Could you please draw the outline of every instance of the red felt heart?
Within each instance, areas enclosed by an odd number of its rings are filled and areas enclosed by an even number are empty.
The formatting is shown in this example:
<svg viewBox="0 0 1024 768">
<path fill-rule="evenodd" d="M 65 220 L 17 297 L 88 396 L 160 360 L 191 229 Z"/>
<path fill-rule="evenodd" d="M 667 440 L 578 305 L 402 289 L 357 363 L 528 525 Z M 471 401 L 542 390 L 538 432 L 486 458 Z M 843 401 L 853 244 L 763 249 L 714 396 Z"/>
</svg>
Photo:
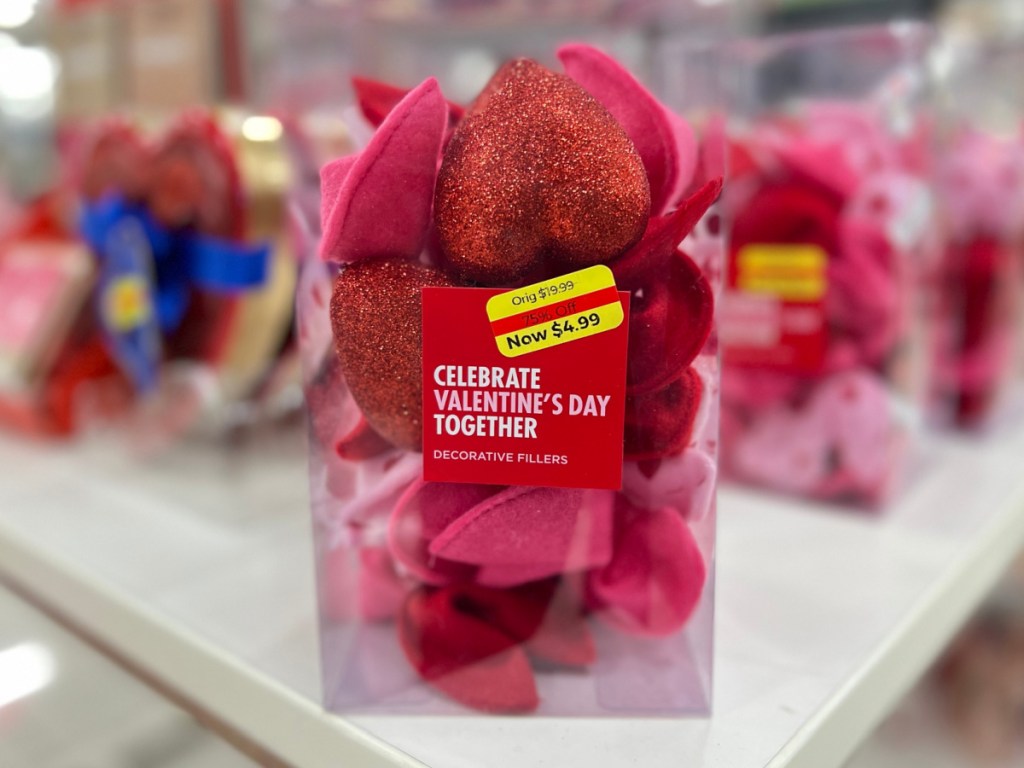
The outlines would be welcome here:
<svg viewBox="0 0 1024 768">
<path fill-rule="evenodd" d="M 353 77 L 351 81 L 355 91 L 358 103 L 363 114 L 374 127 L 379 127 L 400 102 L 408 95 L 409 90 L 366 78 L 358 77 Z M 448 101 L 449 114 L 449 122 L 453 126 L 463 117 L 464 109 L 460 106 Z"/>
<path fill-rule="evenodd" d="M 511 714 L 534 711 L 540 703 L 531 668 L 523 650 L 514 639 L 472 612 L 476 606 L 458 590 L 453 588 L 433 591 L 421 590 L 410 595 L 405 604 L 399 627 L 399 639 L 404 652 L 413 667 L 424 680 L 459 703 L 486 712 Z"/>
<path fill-rule="evenodd" d="M 613 559 L 607 566 L 588 574 L 588 599 L 600 618 L 626 632 L 639 635 L 664 636 L 674 633 L 686 624 L 700 600 L 706 577 L 705 562 L 691 530 L 681 516 L 672 509 L 646 510 L 635 507 L 621 495 L 616 502 L 615 548 Z"/>
<path fill-rule="evenodd" d="M 626 134 L 604 107 L 566 76 L 553 73 L 530 60 L 518 60 L 499 72 L 500 85 L 487 89 L 483 106 L 474 106 L 455 132 L 445 152 L 437 183 L 435 218 L 446 265 L 463 280 L 489 285 L 514 284 L 545 264 L 563 271 L 611 261 L 640 240 L 650 212 L 650 192 L 642 162 Z"/>
<path fill-rule="evenodd" d="M 701 520 L 713 509 L 714 505 L 718 467 L 714 459 L 701 450 L 689 449 L 678 456 L 663 460 L 641 462 L 624 466 L 623 491 L 636 505 L 650 509 L 666 507 L 672 508 L 688 520 Z"/>
<path fill-rule="evenodd" d="M 408 590 L 407 585 L 396 572 L 389 553 L 385 548 L 367 547 L 359 551 L 358 605 L 360 618 L 369 621 L 384 621 L 396 618 L 399 614 Z"/>
<path fill-rule="evenodd" d="M 626 403 L 624 442 L 626 460 L 633 461 L 661 458 L 680 454 L 691 441 L 695 420 L 700 407 L 704 389 L 702 379 L 693 368 L 687 368 L 681 376 L 662 389 L 647 393 L 628 395 Z"/>
<path fill-rule="evenodd" d="M 635 393 L 652 391 L 664 387 L 690 365 L 709 337 L 714 317 L 714 297 L 710 284 L 694 261 L 676 248 L 708 210 L 720 193 L 723 182 L 717 179 L 706 184 L 669 216 L 651 220 L 644 238 L 627 254 L 611 264 L 619 289 L 631 292 L 629 355 L 627 378 L 629 391 Z"/>
<path fill-rule="evenodd" d="M 447 122 L 447 108 L 436 80 L 428 79 L 405 97 L 388 116 L 365 148 L 347 170 L 341 161 L 326 168 L 322 178 L 324 188 L 321 255 L 325 260 L 347 263 L 373 258 L 401 257 L 413 260 L 420 255 L 427 238 L 438 160 Z"/>
<path fill-rule="evenodd" d="M 587 627 L 579 593 L 557 579 L 546 579 L 507 589 L 490 589 L 475 585 L 463 584 L 452 589 L 462 610 L 476 616 L 525 646 L 531 656 L 553 664 L 565 666 L 585 666 L 593 662 L 596 656 L 593 640 Z"/>
<path fill-rule="evenodd" d="M 425 286 L 451 286 L 451 281 L 439 271 L 401 259 L 378 259 L 350 265 L 340 273 L 335 282 L 330 309 L 336 352 L 350 390 L 366 419 L 376 432 L 396 446 L 410 450 L 420 450 L 422 442 L 422 354 L 421 289 Z"/>
</svg>

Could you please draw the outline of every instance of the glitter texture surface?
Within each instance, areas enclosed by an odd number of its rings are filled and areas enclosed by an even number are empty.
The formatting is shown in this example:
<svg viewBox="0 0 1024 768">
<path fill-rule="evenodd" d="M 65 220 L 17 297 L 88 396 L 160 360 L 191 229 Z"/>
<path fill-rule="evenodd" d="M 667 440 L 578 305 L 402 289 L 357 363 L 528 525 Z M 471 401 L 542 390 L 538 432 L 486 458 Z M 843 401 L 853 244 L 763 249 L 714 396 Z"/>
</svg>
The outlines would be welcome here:
<svg viewBox="0 0 1024 768">
<path fill-rule="evenodd" d="M 381 435 L 398 447 L 411 450 L 420 450 L 422 441 L 422 355 L 421 288 L 425 286 L 449 286 L 453 283 L 439 271 L 399 258 L 364 262 L 347 267 L 336 279 L 330 307 L 336 350 L 352 394 L 370 425 Z"/>
<path fill-rule="evenodd" d="M 435 217 L 447 266 L 462 279 L 485 285 L 513 285 L 546 264 L 558 273 L 614 260 L 643 236 L 650 212 L 650 191 L 643 164 L 631 141 L 606 109 L 569 78 L 550 71 L 530 60 L 518 60 L 503 68 L 453 136 L 444 157 L 437 185 Z"/>
</svg>

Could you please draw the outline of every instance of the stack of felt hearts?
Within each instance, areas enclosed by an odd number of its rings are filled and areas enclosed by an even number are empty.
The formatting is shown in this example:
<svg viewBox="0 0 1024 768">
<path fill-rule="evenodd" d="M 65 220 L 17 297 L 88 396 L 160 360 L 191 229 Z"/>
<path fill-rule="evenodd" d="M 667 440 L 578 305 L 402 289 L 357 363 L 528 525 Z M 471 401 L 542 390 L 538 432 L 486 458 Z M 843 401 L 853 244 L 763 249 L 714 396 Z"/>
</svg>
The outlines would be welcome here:
<svg viewBox="0 0 1024 768">
<path fill-rule="evenodd" d="M 932 204 L 919 161 L 921 137 L 895 136 L 871 103 L 809 103 L 796 119 L 767 118 L 732 139 L 735 180 L 728 204 L 732 225 L 723 329 L 725 368 L 722 396 L 723 468 L 740 480 L 799 495 L 875 506 L 885 501 L 897 485 L 915 407 L 921 405 L 920 368 L 913 362 L 916 283 L 933 247 L 935 232 Z"/>
<path fill-rule="evenodd" d="M 493 712 L 561 711 L 538 684 L 538 671 L 592 671 L 601 665 L 601 632 L 633 638 L 641 654 L 667 639 L 684 648 L 686 630 L 706 596 L 713 535 L 718 374 L 713 336 L 715 303 L 709 276 L 716 267 L 715 238 L 696 231 L 722 190 L 720 162 L 683 119 L 668 110 L 616 61 L 588 45 L 560 49 L 564 75 L 525 58 L 503 65 L 473 103 L 465 107 L 448 103 L 433 78 L 408 92 L 364 78 L 353 81 L 363 118 L 376 128 L 361 151 L 328 164 L 322 171 L 322 265 L 309 265 L 299 287 L 299 332 L 305 354 L 311 422 L 313 507 L 321 549 L 320 592 L 326 626 L 393 626 L 392 639 L 419 680 L 466 707 Z M 619 291 L 630 293 L 621 491 L 428 482 L 423 476 L 424 427 L 422 290 L 427 287 L 512 289 L 594 266 L 609 266 Z M 457 328 L 447 343 L 459 344 Z"/>
</svg>

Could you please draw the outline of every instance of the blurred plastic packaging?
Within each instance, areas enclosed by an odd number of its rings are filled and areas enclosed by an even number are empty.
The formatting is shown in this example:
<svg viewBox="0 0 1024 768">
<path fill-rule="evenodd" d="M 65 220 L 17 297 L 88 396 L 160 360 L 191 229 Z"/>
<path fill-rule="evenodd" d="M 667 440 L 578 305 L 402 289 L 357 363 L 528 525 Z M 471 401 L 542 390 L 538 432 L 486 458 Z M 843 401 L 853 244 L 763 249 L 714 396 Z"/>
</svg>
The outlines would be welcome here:
<svg viewBox="0 0 1024 768">
<path fill-rule="evenodd" d="M 937 244 L 935 208 L 928 183 L 931 135 L 924 99 L 927 82 L 923 63 L 931 34 L 922 26 L 902 24 L 768 38 L 738 45 L 739 116 L 730 133 L 731 176 L 727 204 L 731 230 L 723 324 L 722 448 L 724 470 L 741 481 L 808 497 L 877 506 L 889 498 L 898 485 L 923 404 L 926 352 L 920 319 L 922 290 L 934 263 Z"/>
<path fill-rule="evenodd" d="M 311 422 L 311 489 L 318 562 L 326 700 L 331 709 L 439 713 L 472 710 L 572 715 L 705 713 L 710 692 L 718 371 L 714 344 L 715 302 L 709 277 L 720 270 L 721 238 L 695 236 L 721 189 L 720 140 L 662 106 L 618 60 L 584 44 L 557 47 L 559 38 L 595 38 L 625 53 L 644 49 L 636 29 L 607 27 L 591 5 L 577 3 L 561 18 L 554 6 L 488 3 L 489 17 L 467 2 L 445 16 L 368 18 L 355 36 L 367 68 L 357 70 L 348 130 L 359 151 L 328 163 L 322 171 L 323 257 L 304 266 L 297 306 Z M 377 79 L 385 69 L 395 87 Z"/>
<path fill-rule="evenodd" d="M 1022 339 L 1021 310 L 1024 252 L 1024 100 L 1019 96 L 1018 77 L 1024 62 L 1024 45 L 1017 41 L 950 38 L 938 50 L 944 123 L 940 146 L 937 180 L 946 243 L 937 283 L 934 414 L 938 423 L 965 428 L 986 427 L 998 415 L 1010 382 L 1020 365 Z"/>
</svg>

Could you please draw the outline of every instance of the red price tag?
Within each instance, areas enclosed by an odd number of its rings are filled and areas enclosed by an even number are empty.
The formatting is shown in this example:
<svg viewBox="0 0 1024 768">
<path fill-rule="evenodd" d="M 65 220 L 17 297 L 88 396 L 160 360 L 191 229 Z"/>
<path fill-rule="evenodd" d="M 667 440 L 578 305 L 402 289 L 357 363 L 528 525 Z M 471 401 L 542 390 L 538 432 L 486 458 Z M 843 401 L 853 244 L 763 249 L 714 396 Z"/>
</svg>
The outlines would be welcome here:
<svg viewBox="0 0 1024 768">
<path fill-rule="evenodd" d="M 627 316 L 629 294 L 618 292 L 609 315 L 607 293 L 602 293 L 600 320 L 569 334 L 574 342 L 534 347 L 528 354 L 511 358 L 502 353 L 489 309 L 490 300 L 509 295 L 506 291 L 466 288 L 423 288 L 423 344 L 424 476 L 427 481 L 620 490 L 621 486 L 628 324 L 621 320 Z M 566 313 L 577 322 L 589 313 Z M 561 295 L 553 307 L 567 300 Z M 561 318 L 544 321 L 544 327 Z"/>
</svg>

